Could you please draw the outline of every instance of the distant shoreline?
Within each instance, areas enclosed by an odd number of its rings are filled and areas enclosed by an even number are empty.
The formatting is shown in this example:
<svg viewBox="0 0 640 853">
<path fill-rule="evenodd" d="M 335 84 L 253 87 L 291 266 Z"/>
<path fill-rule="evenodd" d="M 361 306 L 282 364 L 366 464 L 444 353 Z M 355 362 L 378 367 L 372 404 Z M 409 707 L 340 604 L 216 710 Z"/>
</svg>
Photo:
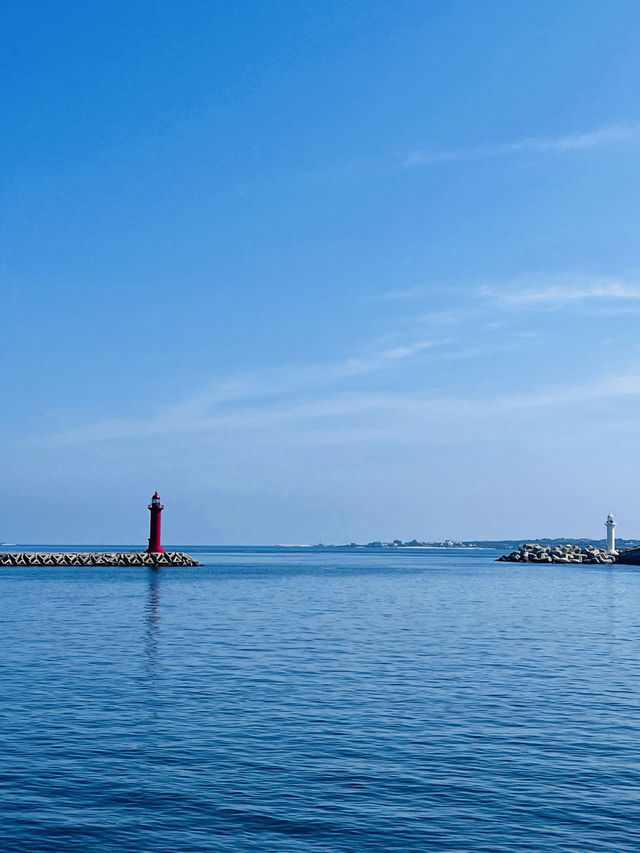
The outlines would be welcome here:
<svg viewBox="0 0 640 853">
<path fill-rule="evenodd" d="M 591 545 L 595 547 L 606 547 L 606 539 L 595 539 L 563 537 L 561 538 L 529 538 L 501 540 L 475 540 L 432 542 L 412 540 L 408 542 L 403 542 L 399 540 L 388 541 L 375 541 L 367 543 L 357 543 L 353 542 L 337 545 L 320 544 L 306 547 L 375 550 L 512 550 L 527 544 L 550 546 L 569 544 L 584 547 Z M 640 540 L 617 539 L 618 549 L 627 549 L 640 547 Z M 285 547 L 303 547 L 301 546 L 281 546 Z"/>
<path fill-rule="evenodd" d="M 329 543 L 227 544 L 184 544 L 167 547 L 172 551 L 180 551 L 216 549 L 237 549 L 330 550 L 375 552 L 380 551 L 474 551 L 489 550 L 512 551 L 526 544 L 552 546 L 571 544 L 586 547 L 590 545 L 601 548 L 606 546 L 605 539 L 565 538 L 541 539 L 476 540 L 433 542 L 412 540 L 408 542 L 394 541 L 390 542 L 378 541 L 366 543 Z M 40 543 L 7 543 L 0 543 L 0 554 L 13 549 L 27 552 L 31 551 L 90 552 L 98 551 L 111 552 L 140 552 L 140 546 L 127 545 Z M 640 540 L 617 538 L 617 550 L 624 550 L 640 547 Z"/>
</svg>

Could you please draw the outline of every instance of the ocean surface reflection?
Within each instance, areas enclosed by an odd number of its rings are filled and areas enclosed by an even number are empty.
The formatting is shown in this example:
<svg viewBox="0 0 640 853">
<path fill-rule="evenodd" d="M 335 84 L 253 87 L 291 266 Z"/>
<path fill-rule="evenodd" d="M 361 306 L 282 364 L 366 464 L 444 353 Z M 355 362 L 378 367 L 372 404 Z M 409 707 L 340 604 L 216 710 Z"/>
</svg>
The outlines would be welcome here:
<svg viewBox="0 0 640 853">
<path fill-rule="evenodd" d="M 147 669 L 150 685 L 155 687 L 155 679 L 157 674 L 159 637 L 161 617 L 160 612 L 160 597 L 161 571 L 156 569 L 148 569 L 148 593 L 145 605 L 145 649 L 147 661 Z"/>
<path fill-rule="evenodd" d="M 639 850 L 640 698 L 640 570 L 605 566 L 518 566 L 496 563 L 494 552 L 364 552 L 280 549 L 188 549 L 205 564 L 201 569 L 4 569 L 2 574 L 0 687 L 3 757 L 0 769 L 0 850 L 5 851 L 502 851 L 633 851 Z"/>
</svg>

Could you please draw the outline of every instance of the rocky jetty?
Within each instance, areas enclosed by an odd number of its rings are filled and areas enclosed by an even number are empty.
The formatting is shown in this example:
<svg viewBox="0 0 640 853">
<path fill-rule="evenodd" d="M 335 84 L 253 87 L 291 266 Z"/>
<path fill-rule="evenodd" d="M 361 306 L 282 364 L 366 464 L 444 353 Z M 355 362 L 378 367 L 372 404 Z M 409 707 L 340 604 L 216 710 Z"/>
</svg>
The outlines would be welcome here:
<svg viewBox="0 0 640 853">
<path fill-rule="evenodd" d="M 528 543 L 523 545 L 517 550 L 507 555 L 503 555 L 498 558 L 499 561 L 518 562 L 553 563 L 570 563 L 603 564 L 616 562 L 616 554 L 610 553 L 606 550 L 590 545 L 584 548 L 572 544 L 548 546 Z"/>
<path fill-rule="evenodd" d="M 640 548 L 631 548 L 618 552 L 616 560 L 617 563 L 633 565 L 640 565 Z"/>
<path fill-rule="evenodd" d="M 124 553 L 24 553 L 0 553 L 0 566 L 72 566 L 76 567 L 87 566 L 148 566 L 152 567 L 163 566 L 200 566 L 198 562 L 187 554 L 179 552 L 153 553 L 142 552 Z"/>
</svg>

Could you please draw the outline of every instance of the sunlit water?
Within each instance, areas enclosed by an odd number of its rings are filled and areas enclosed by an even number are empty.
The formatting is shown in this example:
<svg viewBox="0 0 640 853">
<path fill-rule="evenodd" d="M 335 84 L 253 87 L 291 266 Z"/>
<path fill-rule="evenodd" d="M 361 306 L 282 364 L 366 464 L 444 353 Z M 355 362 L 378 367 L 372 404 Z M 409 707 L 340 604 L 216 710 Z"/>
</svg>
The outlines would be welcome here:
<svg viewBox="0 0 640 853">
<path fill-rule="evenodd" d="M 495 563 L 495 552 L 346 552 L 262 549 L 187 549 L 205 563 L 200 569 L 8 568 L 0 569 L 1 670 L 0 850 L 5 851 L 483 851 L 638 851 L 640 844 L 640 568 Z"/>
</svg>

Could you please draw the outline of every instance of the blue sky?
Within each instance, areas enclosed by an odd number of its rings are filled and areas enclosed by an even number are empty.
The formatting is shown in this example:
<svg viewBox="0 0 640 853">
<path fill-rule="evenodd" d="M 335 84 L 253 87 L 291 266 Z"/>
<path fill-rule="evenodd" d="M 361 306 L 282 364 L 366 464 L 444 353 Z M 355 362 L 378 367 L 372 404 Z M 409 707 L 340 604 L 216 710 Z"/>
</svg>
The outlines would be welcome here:
<svg viewBox="0 0 640 853">
<path fill-rule="evenodd" d="M 379 538 L 465 538 L 604 535 L 605 514 L 615 512 L 619 535 L 640 536 L 640 426 L 640 240 L 640 111 L 638 104 L 640 8 L 636 2 L 438 2 L 74 2 L 25 2 L 6 9 L 3 26 L 1 279 L 2 284 L 3 480 L 0 537 L 19 542 L 145 542 L 148 498 L 158 488 L 165 502 L 165 539 L 175 543 L 333 542 Z"/>
</svg>

